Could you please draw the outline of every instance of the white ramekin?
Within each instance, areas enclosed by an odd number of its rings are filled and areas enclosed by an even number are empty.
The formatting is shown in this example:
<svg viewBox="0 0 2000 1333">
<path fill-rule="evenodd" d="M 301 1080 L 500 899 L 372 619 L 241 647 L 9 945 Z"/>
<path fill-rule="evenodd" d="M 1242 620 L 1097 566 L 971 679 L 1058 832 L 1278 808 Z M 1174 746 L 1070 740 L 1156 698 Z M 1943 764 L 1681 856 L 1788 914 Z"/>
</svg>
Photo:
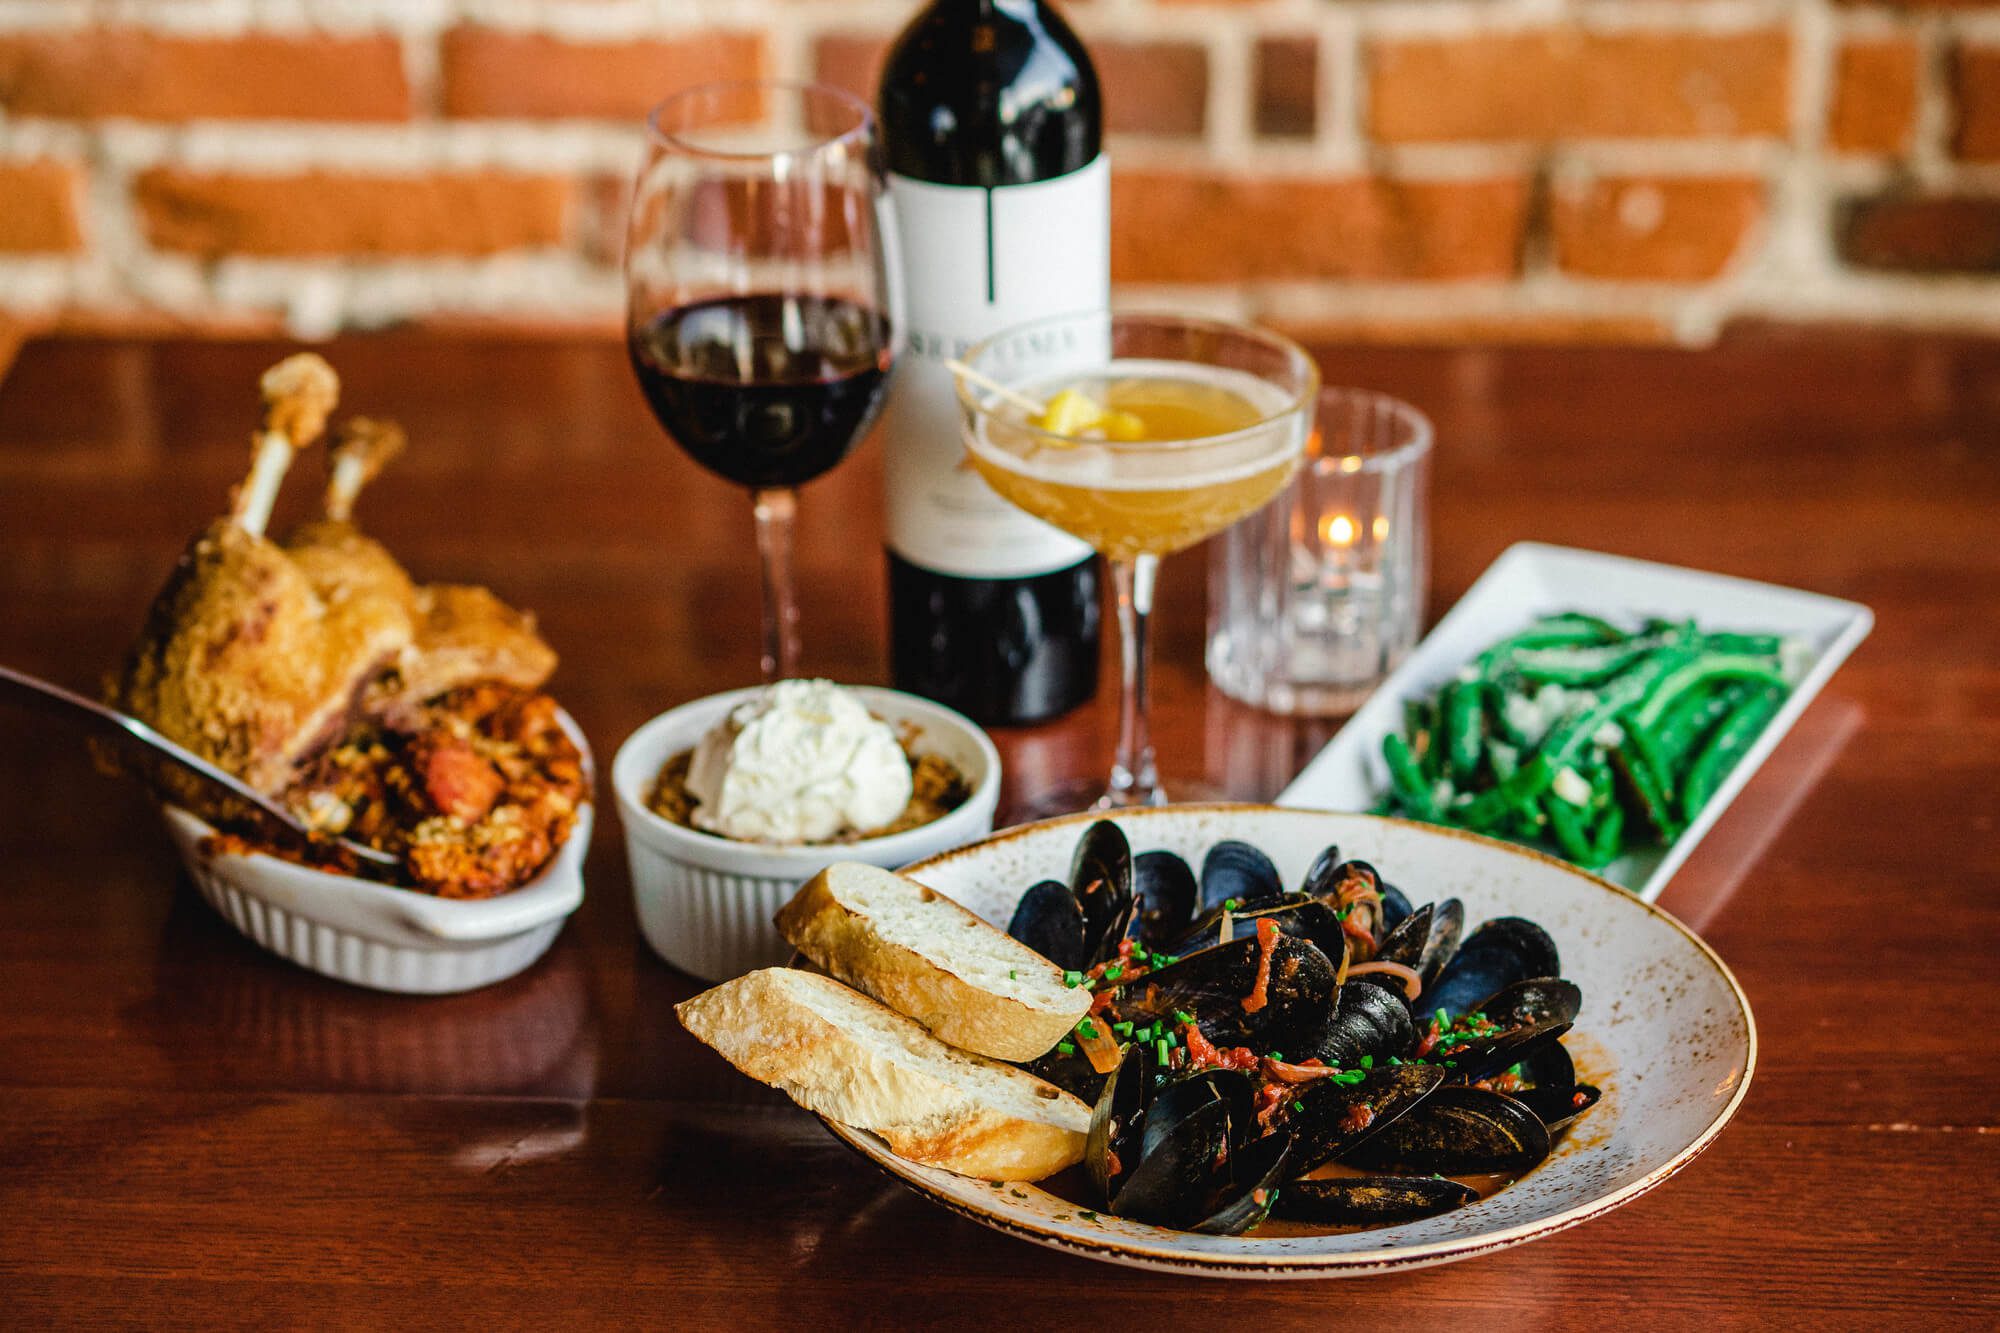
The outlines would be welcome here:
<svg viewBox="0 0 2000 1333">
<path fill-rule="evenodd" d="M 611 783 L 624 828 L 639 924 L 650 946 L 672 965 L 704 981 L 722 981 L 759 967 L 783 964 L 793 952 L 776 931 L 771 919 L 807 879 L 832 862 L 846 860 L 894 868 L 983 837 L 991 832 L 1000 788 L 1000 759 L 984 731 L 957 712 L 925 699 L 878 687 L 851 687 L 868 709 L 893 725 L 914 727 L 917 749 L 947 758 L 967 778 L 972 793 L 962 805 L 936 821 L 898 834 L 836 845 L 776 846 L 733 841 L 679 825 L 648 810 L 647 797 L 669 758 L 690 748 L 731 709 L 761 692 L 754 687 L 699 699 L 653 718 L 628 737 L 614 760 Z"/>
<path fill-rule="evenodd" d="M 472 990 L 516 975 L 542 956 L 583 899 L 583 863 L 592 828 L 593 806 L 581 805 L 571 834 L 540 874 L 515 890 L 484 900 L 454 900 L 315 869 L 263 853 L 212 853 L 205 844 L 218 830 L 185 808 L 163 806 L 164 823 L 202 897 L 246 937 L 273 953 L 325 976 L 376 990 L 415 994 L 440 994 Z M 574 721 L 563 714 L 563 726 L 584 750 L 586 775 L 592 772 L 588 750 Z"/>
</svg>

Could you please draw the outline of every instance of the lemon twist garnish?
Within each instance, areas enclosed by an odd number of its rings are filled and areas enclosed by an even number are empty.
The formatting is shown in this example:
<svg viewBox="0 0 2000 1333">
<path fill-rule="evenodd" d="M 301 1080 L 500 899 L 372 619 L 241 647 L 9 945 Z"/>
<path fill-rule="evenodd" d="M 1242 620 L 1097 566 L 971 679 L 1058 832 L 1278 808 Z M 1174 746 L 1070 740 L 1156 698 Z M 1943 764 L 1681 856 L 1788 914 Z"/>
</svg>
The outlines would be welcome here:
<svg viewBox="0 0 2000 1333">
<path fill-rule="evenodd" d="M 1144 439 L 1144 422 L 1132 413 L 1109 409 L 1075 388 L 1057 392 L 1049 401 L 1043 414 L 1030 418 L 1029 424 L 1048 433 L 1076 440 L 1096 440 L 1135 442 Z"/>
</svg>

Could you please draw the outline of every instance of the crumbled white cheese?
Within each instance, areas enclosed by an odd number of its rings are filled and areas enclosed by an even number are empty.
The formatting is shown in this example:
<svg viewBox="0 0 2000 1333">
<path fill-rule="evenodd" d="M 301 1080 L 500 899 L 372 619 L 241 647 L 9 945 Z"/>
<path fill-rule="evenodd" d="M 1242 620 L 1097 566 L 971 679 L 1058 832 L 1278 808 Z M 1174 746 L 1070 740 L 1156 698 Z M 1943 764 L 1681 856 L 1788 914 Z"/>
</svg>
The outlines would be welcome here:
<svg viewBox="0 0 2000 1333">
<path fill-rule="evenodd" d="M 1553 794 L 1572 806 L 1583 807 L 1588 805 L 1593 795 L 1591 784 L 1572 767 L 1564 766 L 1554 777 L 1550 789 Z"/>
</svg>

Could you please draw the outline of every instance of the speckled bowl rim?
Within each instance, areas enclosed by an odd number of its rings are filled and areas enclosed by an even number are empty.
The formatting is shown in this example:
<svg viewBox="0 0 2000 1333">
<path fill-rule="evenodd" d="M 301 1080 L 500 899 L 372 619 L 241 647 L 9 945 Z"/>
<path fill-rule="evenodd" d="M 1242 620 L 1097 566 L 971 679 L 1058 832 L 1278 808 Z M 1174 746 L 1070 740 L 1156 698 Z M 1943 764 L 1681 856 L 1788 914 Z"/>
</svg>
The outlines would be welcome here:
<svg viewBox="0 0 2000 1333">
<path fill-rule="evenodd" d="M 1193 1254 L 1175 1247 L 1172 1238 L 1183 1234 L 1160 1228 L 1161 1244 L 1119 1239 L 1092 1243 L 1021 1218 L 1011 1207 L 980 1208 L 936 1192 L 912 1164 L 895 1155 L 880 1137 L 819 1117 L 833 1135 L 879 1168 L 936 1203 L 964 1217 L 1013 1236 L 1094 1259 L 1160 1270 L 1219 1277 L 1265 1279 L 1358 1276 L 1444 1264 L 1519 1245 L 1572 1227 L 1620 1207 L 1664 1183 L 1704 1152 L 1739 1110 L 1755 1077 L 1759 1044 L 1753 1013 L 1742 987 L 1718 954 L 1679 919 L 1617 885 L 1546 853 L 1469 832 L 1383 816 L 1248 803 L 1191 803 L 1109 812 L 1121 820 L 1160 817 L 1175 812 L 1298 816 L 1337 815 L 1485 845 L 1504 854 L 1537 861 L 1587 882 L 1672 928 L 1714 970 L 1737 1005 L 1744 1028 L 1743 1074 L 1731 1096 L 1695 1138 L 1644 1177 L 1558 1213 L 1531 1222 L 1443 1241 L 1284 1259 L 1261 1255 Z M 1082 812 L 1006 829 L 976 843 L 929 857 L 902 868 L 912 875 L 1052 827 L 1088 824 L 1106 816 L 1099 812 Z"/>
</svg>

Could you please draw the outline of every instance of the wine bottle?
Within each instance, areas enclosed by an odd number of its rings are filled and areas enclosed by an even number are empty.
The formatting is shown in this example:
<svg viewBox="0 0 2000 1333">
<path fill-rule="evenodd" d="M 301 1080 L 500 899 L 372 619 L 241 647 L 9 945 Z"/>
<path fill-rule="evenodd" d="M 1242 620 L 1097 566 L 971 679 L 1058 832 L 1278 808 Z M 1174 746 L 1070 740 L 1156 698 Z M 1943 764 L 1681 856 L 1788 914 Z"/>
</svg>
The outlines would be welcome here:
<svg viewBox="0 0 2000 1333">
<path fill-rule="evenodd" d="M 1109 300 L 1109 165 L 1101 151 L 1100 96 L 1095 72 L 1079 39 L 1043 0 L 934 0 L 905 28 L 887 59 L 879 96 L 892 203 L 898 213 L 908 342 L 885 413 L 892 676 L 897 686 L 939 700 L 987 724 L 1021 724 L 1052 717 L 1092 697 L 1098 675 L 1099 581 L 1097 559 L 1084 543 L 1008 505 L 966 466 L 952 379 L 943 364 L 991 333 L 1029 320 L 1104 307 Z"/>
</svg>

